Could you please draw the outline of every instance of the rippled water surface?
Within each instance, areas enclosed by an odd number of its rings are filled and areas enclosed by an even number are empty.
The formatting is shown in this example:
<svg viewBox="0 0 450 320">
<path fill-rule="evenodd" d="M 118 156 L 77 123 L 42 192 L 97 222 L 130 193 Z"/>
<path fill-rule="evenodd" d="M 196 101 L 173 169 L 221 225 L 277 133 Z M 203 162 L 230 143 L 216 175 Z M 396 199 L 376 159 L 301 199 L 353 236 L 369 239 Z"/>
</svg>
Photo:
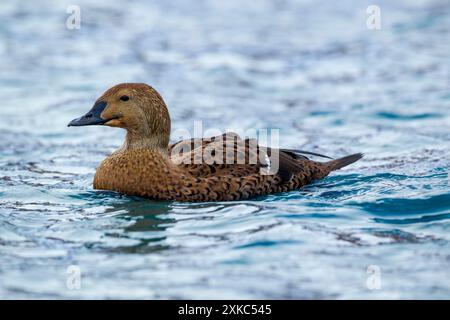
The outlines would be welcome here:
<svg viewBox="0 0 450 320">
<path fill-rule="evenodd" d="M 2 1 L 0 13 L 0 298 L 336 298 L 450 298 L 450 193 L 449 189 L 450 127 L 450 6 L 448 1 L 377 1 L 382 13 L 382 30 L 368 30 L 366 8 L 371 2 L 361 1 L 234 1 L 113 1 L 76 1 L 81 7 L 81 30 L 68 30 L 65 26 L 67 1 Z M 282 146 L 303 148 L 337 157 L 356 152 L 365 152 L 365 159 L 301 190 L 244 201 L 224 203 L 196 203 L 159 202 L 93 190 L 91 182 L 98 162 L 122 143 L 123 131 L 104 127 L 66 128 L 68 121 L 86 112 L 102 92 L 118 82 L 147 82 L 159 90 L 168 103 L 175 129 L 192 128 L 194 120 L 204 120 L 204 126 L 220 128 L 280 128 Z M 71 264 L 81 269 L 81 288 L 73 291 L 67 284 Z M 380 279 L 381 288 L 373 290 L 371 275 Z"/>
</svg>

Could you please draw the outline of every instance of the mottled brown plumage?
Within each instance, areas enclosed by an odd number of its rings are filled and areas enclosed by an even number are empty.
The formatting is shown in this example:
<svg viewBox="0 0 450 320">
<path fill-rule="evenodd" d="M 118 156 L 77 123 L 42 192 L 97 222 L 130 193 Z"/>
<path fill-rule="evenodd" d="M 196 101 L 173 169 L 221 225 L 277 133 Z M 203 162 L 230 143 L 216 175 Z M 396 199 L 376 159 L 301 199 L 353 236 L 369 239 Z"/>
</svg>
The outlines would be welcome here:
<svg viewBox="0 0 450 320">
<path fill-rule="evenodd" d="M 111 190 L 126 194 L 164 200 L 191 201 L 221 201 L 245 199 L 265 194 L 295 190 L 315 180 L 323 178 L 331 172 L 354 162 L 361 158 L 361 153 L 322 163 L 309 160 L 300 151 L 288 149 L 274 149 L 258 146 L 255 140 L 250 139 L 242 140 L 237 134 L 231 133 L 206 139 L 193 139 L 185 140 L 169 145 L 170 129 L 170 117 L 163 99 L 154 89 L 145 84 L 119 84 L 105 92 L 97 101 L 93 109 L 84 116 L 72 121 L 68 126 L 77 126 L 99 124 L 124 128 L 127 132 L 124 145 L 104 160 L 97 169 L 94 181 L 94 189 Z"/>
</svg>

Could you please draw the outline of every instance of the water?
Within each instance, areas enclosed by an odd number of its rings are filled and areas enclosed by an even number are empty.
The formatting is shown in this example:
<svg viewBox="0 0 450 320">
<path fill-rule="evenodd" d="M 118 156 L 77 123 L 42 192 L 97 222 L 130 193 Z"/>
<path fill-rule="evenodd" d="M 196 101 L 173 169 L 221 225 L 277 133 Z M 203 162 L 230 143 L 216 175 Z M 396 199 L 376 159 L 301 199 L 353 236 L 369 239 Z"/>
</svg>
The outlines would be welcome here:
<svg viewBox="0 0 450 320">
<path fill-rule="evenodd" d="M 65 26 L 67 5 L 64 1 L 2 2 L 0 13 L 0 94 L 2 98 L 0 124 L 0 298 L 327 298 L 440 298 L 450 298 L 450 194 L 449 190 L 450 126 L 450 5 L 448 1 L 377 1 L 382 13 L 382 30 L 367 30 L 367 1 L 258 1 L 258 5 L 243 1 L 153 1 L 77 2 L 81 8 L 81 30 L 68 30 Z M 151 201 L 92 189 L 92 180 L 97 164 L 123 141 L 123 132 L 108 127 L 66 128 L 67 122 L 87 111 L 103 91 L 118 82 L 147 82 L 159 90 L 168 103 L 175 129 L 193 127 L 193 120 L 203 120 L 204 127 L 227 128 L 280 128 L 283 147 L 300 147 L 337 157 L 356 152 L 365 152 L 364 160 L 300 190 L 247 201 L 195 204 Z M 67 284 L 72 264 L 81 270 L 81 289 L 75 290 Z"/>
</svg>

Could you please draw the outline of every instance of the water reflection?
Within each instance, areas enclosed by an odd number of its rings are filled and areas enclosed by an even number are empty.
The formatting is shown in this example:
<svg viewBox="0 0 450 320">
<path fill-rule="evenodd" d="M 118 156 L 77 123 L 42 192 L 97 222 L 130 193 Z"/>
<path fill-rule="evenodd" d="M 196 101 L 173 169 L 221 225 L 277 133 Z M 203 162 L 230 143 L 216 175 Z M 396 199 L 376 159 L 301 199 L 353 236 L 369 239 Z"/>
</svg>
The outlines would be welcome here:
<svg viewBox="0 0 450 320">
<path fill-rule="evenodd" d="M 130 197 L 130 199 L 123 202 L 113 203 L 109 205 L 105 211 L 106 214 L 111 213 L 120 213 L 115 215 L 115 219 L 127 222 L 121 231 L 117 230 L 112 234 L 107 236 L 125 238 L 132 240 L 136 240 L 136 244 L 122 246 L 108 247 L 106 251 L 117 253 L 135 253 L 139 254 L 146 253 L 152 253 L 164 250 L 169 249 L 168 245 L 164 243 L 167 237 L 165 231 L 177 221 L 166 216 L 171 210 L 171 204 L 168 202 L 160 202 L 144 199 L 134 197 Z"/>
</svg>

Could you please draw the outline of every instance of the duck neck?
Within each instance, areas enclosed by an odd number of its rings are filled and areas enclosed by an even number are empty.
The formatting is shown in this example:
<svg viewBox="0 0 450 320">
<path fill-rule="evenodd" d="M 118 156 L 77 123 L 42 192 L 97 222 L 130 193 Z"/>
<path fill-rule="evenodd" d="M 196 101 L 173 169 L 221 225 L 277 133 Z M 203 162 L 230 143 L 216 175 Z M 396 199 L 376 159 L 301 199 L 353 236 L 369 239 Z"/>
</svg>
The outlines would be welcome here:
<svg viewBox="0 0 450 320">
<path fill-rule="evenodd" d="M 136 133 L 132 131 L 127 131 L 125 141 L 123 145 L 122 150 L 142 149 L 148 149 L 160 151 L 163 155 L 168 153 L 168 148 L 169 138 L 162 134 L 158 134 L 144 135 Z"/>
</svg>

